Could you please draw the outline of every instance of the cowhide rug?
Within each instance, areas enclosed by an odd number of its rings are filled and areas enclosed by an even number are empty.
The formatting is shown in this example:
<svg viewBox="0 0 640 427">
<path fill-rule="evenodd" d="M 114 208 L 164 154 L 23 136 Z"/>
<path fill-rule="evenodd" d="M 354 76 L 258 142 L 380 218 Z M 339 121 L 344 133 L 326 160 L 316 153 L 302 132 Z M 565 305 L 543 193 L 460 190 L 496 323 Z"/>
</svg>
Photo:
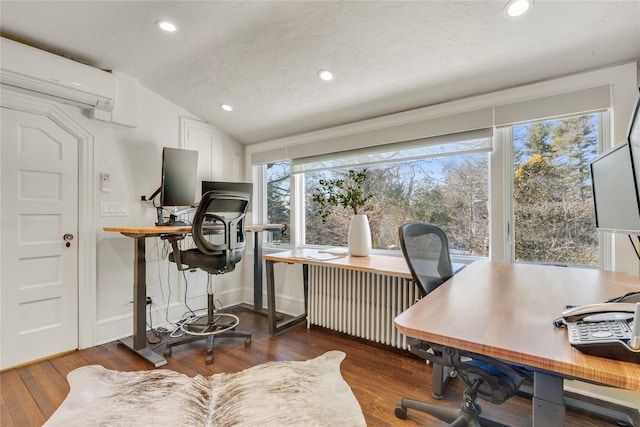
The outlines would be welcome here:
<svg viewBox="0 0 640 427">
<path fill-rule="evenodd" d="M 70 393 L 44 426 L 58 426 L 256 426 L 366 426 L 360 406 L 350 388 L 340 374 L 340 365 L 346 354 L 339 351 L 330 351 L 309 361 L 269 362 L 234 374 L 222 373 L 206 377 L 199 375 L 192 378 L 174 371 L 161 369 L 147 371 L 125 372 L 110 370 L 96 364 L 76 369 L 68 374 Z"/>
</svg>

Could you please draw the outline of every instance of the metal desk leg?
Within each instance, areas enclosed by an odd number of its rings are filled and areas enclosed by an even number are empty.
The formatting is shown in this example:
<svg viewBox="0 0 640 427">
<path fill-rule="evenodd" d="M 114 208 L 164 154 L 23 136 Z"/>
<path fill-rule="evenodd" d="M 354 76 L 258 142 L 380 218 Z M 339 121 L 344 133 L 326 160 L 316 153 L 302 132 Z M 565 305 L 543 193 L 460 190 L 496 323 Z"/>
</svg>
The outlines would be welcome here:
<svg viewBox="0 0 640 427">
<path fill-rule="evenodd" d="M 240 304 L 245 308 L 259 314 L 268 315 L 267 311 L 263 307 L 263 278 L 262 251 L 263 233 L 267 230 L 253 230 L 254 240 L 254 258 L 253 281 L 253 306 L 249 306 L 248 304 Z M 282 315 L 276 314 L 278 320 L 282 320 Z"/>
<path fill-rule="evenodd" d="M 533 398 L 533 427 L 540 426 L 564 426 L 565 410 L 563 384 L 563 378 L 546 373 L 534 371 Z"/>
<path fill-rule="evenodd" d="M 253 309 L 254 311 L 264 313 L 263 307 L 262 294 L 263 291 L 262 286 L 262 233 L 256 232 L 253 234 L 254 238 L 254 276 L 253 274 L 254 282 L 254 302 Z"/>
<path fill-rule="evenodd" d="M 140 236 L 135 238 L 134 256 L 134 279 L 133 306 L 134 310 L 133 315 L 133 337 L 128 337 L 121 340 L 120 341 L 156 367 L 159 367 L 167 364 L 166 359 L 147 348 L 146 341 L 146 281 L 145 236 Z"/>
<path fill-rule="evenodd" d="M 278 323 L 276 316 L 275 282 L 274 271 L 274 267 L 275 261 L 269 260 L 265 260 L 267 283 L 267 310 L 269 329 L 269 333 L 272 337 L 288 329 L 306 321 L 307 315 L 308 274 L 308 266 L 303 263 L 304 289 L 304 313 L 288 320 Z"/>
<path fill-rule="evenodd" d="M 608 423 L 621 426 L 632 426 L 634 425 L 633 421 L 629 415 L 623 412 L 599 405 L 596 403 L 587 402 L 583 400 L 565 396 L 564 399 L 564 404 L 567 410 L 577 410 L 588 414 L 596 418 L 601 419 Z M 530 399 L 533 395 L 533 388 L 523 384 L 520 388 L 518 394 Z"/>
<path fill-rule="evenodd" d="M 275 296 L 274 261 L 266 260 L 265 263 L 266 267 L 267 289 L 267 312 L 269 328 L 269 335 L 274 336 L 277 328 L 276 321 Z"/>
<path fill-rule="evenodd" d="M 309 269 L 309 265 L 307 264 L 303 264 L 303 279 L 304 301 L 304 309 L 305 319 L 308 313 L 308 297 Z"/>
</svg>

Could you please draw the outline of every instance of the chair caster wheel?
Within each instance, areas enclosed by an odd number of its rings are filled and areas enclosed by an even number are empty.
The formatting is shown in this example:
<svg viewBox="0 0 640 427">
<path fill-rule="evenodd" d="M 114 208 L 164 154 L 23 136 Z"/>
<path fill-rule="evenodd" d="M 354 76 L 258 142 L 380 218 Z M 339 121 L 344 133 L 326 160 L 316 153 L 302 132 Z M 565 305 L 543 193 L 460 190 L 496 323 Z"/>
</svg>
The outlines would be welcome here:
<svg viewBox="0 0 640 427">
<path fill-rule="evenodd" d="M 395 407 L 394 413 L 397 418 L 402 419 L 406 419 L 407 417 L 407 410 L 399 404 Z"/>
<path fill-rule="evenodd" d="M 165 348 L 163 352 L 163 356 L 167 357 L 171 356 L 172 352 L 172 350 L 169 346 L 169 348 Z"/>
<path fill-rule="evenodd" d="M 207 365 L 209 365 L 213 364 L 213 355 L 207 355 L 205 358 L 205 364 Z"/>
<path fill-rule="evenodd" d="M 251 337 L 247 337 L 249 338 L 246 338 L 244 344 L 246 345 L 250 345 L 251 343 Z"/>
</svg>

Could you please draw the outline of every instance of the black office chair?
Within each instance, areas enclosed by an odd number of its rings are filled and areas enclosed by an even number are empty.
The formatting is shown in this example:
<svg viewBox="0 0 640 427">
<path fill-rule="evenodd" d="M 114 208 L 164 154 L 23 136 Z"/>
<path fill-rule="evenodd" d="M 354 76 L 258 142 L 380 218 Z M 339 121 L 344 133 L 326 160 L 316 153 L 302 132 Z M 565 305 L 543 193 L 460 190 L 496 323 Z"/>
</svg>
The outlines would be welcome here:
<svg viewBox="0 0 640 427">
<path fill-rule="evenodd" d="M 400 242 L 403 253 L 414 281 L 421 287 L 421 297 L 429 293 L 453 276 L 453 270 L 450 256 L 447 236 L 440 228 L 434 225 L 422 222 L 409 222 L 400 226 L 399 233 Z M 432 378 L 432 395 L 437 399 L 442 399 L 445 388 L 451 377 L 451 372 L 438 364 L 434 364 Z"/>
<path fill-rule="evenodd" d="M 460 408 L 456 408 L 433 404 L 405 398 L 395 408 L 395 416 L 404 420 L 407 416 L 407 409 L 413 409 L 430 414 L 443 421 L 448 422 L 452 426 L 487 427 L 508 427 L 503 424 L 480 416 L 482 411 L 480 405 L 475 402 L 478 397 L 496 404 L 502 404 L 517 393 L 524 378 L 531 380 L 527 375 L 527 371 L 521 371 L 498 360 L 473 353 L 458 350 L 454 348 L 430 343 L 411 338 L 409 342 L 413 353 L 433 363 L 452 368 L 457 372 L 459 378 L 467 385 L 463 394 L 464 400 Z"/>
<path fill-rule="evenodd" d="M 399 233 L 402 250 L 414 280 L 420 285 L 425 296 L 453 276 L 453 271 L 446 234 L 438 226 L 422 222 L 409 222 L 400 226 Z"/>
<path fill-rule="evenodd" d="M 432 383 L 432 396 L 437 399 L 442 399 L 445 388 L 451 377 L 460 377 L 467 386 L 464 393 L 464 401 L 460 409 L 426 403 L 404 397 L 395 409 L 395 415 L 401 419 L 406 419 L 408 409 L 413 409 L 428 413 L 454 426 L 502 426 L 502 424 L 480 417 L 481 408 L 475 401 L 478 396 L 497 404 L 502 403 L 517 393 L 523 377 L 512 367 L 484 356 L 459 351 L 456 349 L 409 338 L 410 351 L 433 364 Z M 402 225 L 399 230 L 401 247 L 414 281 L 420 285 L 423 295 L 427 295 L 453 276 L 453 269 L 450 257 L 447 235 L 437 226 L 421 222 L 410 222 Z"/>
<path fill-rule="evenodd" d="M 212 190 L 204 194 L 197 208 L 193 222 L 192 236 L 197 248 L 180 250 L 178 243 L 184 236 L 168 236 L 167 239 L 171 242 L 173 251 L 169 256 L 169 260 L 176 263 L 179 271 L 190 270 L 198 268 L 210 274 L 220 275 L 233 271 L 236 265 L 241 259 L 245 241 L 244 220 L 249 198 L 248 193 Z M 214 338 L 245 338 L 245 344 L 251 343 L 251 333 L 234 330 L 240 321 L 236 315 L 216 311 L 213 292 L 208 289 L 207 315 L 187 320 L 180 325 L 185 337 L 179 341 L 167 343 L 164 352 L 165 357 L 172 354 L 172 347 L 205 339 L 207 340 L 206 364 L 213 364 L 213 352 Z"/>
</svg>

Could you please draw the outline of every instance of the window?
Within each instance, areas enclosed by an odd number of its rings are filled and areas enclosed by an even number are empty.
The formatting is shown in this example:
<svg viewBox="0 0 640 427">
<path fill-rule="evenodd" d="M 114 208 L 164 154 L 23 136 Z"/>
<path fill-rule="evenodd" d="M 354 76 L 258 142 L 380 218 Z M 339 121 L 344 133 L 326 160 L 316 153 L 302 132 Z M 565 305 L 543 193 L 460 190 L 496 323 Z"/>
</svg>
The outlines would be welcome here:
<svg viewBox="0 0 640 427">
<path fill-rule="evenodd" d="M 266 172 L 266 181 L 267 189 L 266 193 L 267 201 L 267 223 L 272 224 L 291 224 L 290 211 L 290 190 L 291 186 L 290 163 L 286 161 L 267 164 L 265 168 Z M 275 233 L 271 233 L 271 242 L 275 244 L 290 244 L 290 233 Z"/>
<path fill-rule="evenodd" d="M 575 116 L 514 126 L 512 130 L 513 158 L 513 215 L 514 219 L 513 248 L 513 260 L 541 263 L 556 263 L 583 266 L 599 266 L 598 234 L 595 225 L 589 166 L 590 162 L 597 156 L 600 136 L 600 114 Z"/>
<path fill-rule="evenodd" d="M 292 236 L 279 240 L 292 246 L 345 246 L 351 214 L 337 211 L 324 225 L 311 198 L 320 179 L 342 178 L 351 170 L 367 169 L 370 190 L 375 196 L 368 211 L 374 250 L 399 250 L 398 227 L 406 221 L 424 221 L 439 225 L 447 232 L 453 256 L 488 257 L 498 261 L 546 263 L 592 267 L 606 265 L 612 255 L 610 239 L 600 239 L 601 234 L 595 229 L 589 166 L 601 148 L 609 146 L 606 136 L 613 132 L 610 125 L 611 85 L 603 85 L 577 91 L 538 97 L 527 88 L 523 100 L 460 113 L 456 104 L 449 115 L 426 114 L 424 119 L 416 120 L 416 111 L 387 120 L 363 122 L 348 128 L 284 139 L 267 150 L 252 152 L 251 160 L 268 182 L 263 217 L 270 222 L 291 223 Z"/>
<path fill-rule="evenodd" d="M 487 257 L 489 252 L 488 215 L 488 156 L 485 152 L 432 158 L 398 163 L 376 165 L 367 169 L 368 192 L 373 194 L 367 213 L 370 223 L 374 249 L 400 250 L 398 232 L 399 226 L 408 221 L 423 221 L 439 225 L 448 235 L 450 247 L 457 254 Z M 310 196 L 320 179 L 332 179 L 347 176 L 348 168 L 325 171 L 305 173 L 305 189 L 305 243 L 312 245 L 346 246 L 347 234 L 351 212 L 339 212 L 332 214 L 324 225 L 316 213 L 317 209 Z"/>
<path fill-rule="evenodd" d="M 292 162 L 268 163 L 265 168 L 267 179 L 267 221 L 289 223 L 291 187 L 293 180 L 303 189 L 296 198 L 301 200 L 295 222 L 301 232 L 298 244 L 311 245 L 346 246 L 351 213 L 337 211 L 323 224 L 311 195 L 321 179 L 332 179 L 345 176 L 350 169 L 358 170 L 367 169 L 368 192 L 373 194 L 367 212 L 370 222 L 374 249 L 400 250 L 398 231 L 400 225 L 408 221 L 423 221 L 433 223 L 443 228 L 448 235 L 451 249 L 457 254 L 486 257 L 489 253 L 488 179 L 488 152 L 491 148 L 491 130 L 473 131 L 351 151 L 333 155 L 299 159 Z M 286 236 L 281 242 L 289 242 Z"/>
</svg>

